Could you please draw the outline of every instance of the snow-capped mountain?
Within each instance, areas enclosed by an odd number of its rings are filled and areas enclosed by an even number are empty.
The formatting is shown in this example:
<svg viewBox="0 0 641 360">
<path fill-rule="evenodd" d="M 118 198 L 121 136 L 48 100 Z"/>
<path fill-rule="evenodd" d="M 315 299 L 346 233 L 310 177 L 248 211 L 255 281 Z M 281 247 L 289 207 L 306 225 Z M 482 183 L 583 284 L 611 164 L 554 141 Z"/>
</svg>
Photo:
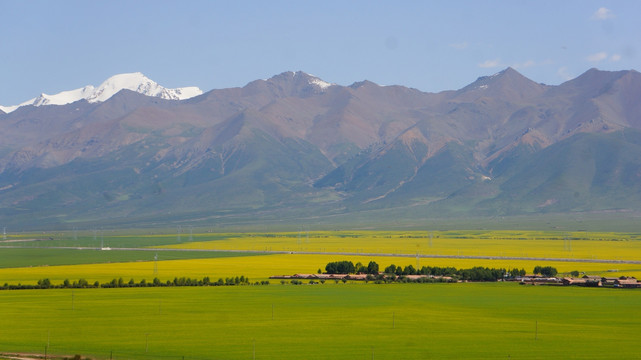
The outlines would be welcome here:
<svg viewBox="0 0 641 360">
<path fill-rule="evenodd" d="M 148 96 L 157 97 L 170 100 L 182 100 L 197 96 L 203 93 L 198 87 L 187 87 L 172 89 L 168 89 L 160 85 L 139 72 L 114 75 L 97 87 L 89 85 L 82 88 L 68 91 L 64 91 L 53 95 L 44 94 L 14 106 L 0 106 L 0 110 L 9 113 L 22 106 L 33 105 L 33 106 L 54 105 L 62 105 L 72 103 L 79 100 L 84 99 L 91 103 L 98 102 L 104 102 L 118 92 L 125 89 L 137 92 Z"/>
</svg>

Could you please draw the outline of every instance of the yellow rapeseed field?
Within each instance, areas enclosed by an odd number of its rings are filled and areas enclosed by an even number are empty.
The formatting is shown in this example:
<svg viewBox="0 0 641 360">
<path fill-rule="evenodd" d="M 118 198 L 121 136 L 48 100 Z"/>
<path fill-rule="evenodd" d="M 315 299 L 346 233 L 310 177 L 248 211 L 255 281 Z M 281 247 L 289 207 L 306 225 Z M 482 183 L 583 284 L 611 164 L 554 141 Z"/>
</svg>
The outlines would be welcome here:
<svg viewBox="0 0 641 360">
<path fill-rule="evenodd" d="M 193 242 L 174 245 L 162 246 L 167 248 L 272 251 L 336 252 L 365 253 L 407 254 L 514 257 L 533 257 L 586 259 L 641 260 L 641 237 L 637 234 L 612 233 L 560 232 L 522 231 L 447 231 L 395 233 L 391 232 L 359 231 L 357 232 L 310 232 L 263 234 L 243 234 L 223 240 Z"/>
<path fill-rule="evenodd" d="M 126 281 L 132 278 L 138 283 L 142 278 L 149 281 L 156 277 L 164 281 L 179 277 L 203 278 L 207 276 L 214 280 L 227 277 L 244 275 L 253 281 L 264 280 L 273 275 L 289 275 L 297 273 L 316 273 L 319 268 L 323 270 L 327 262 L 345 260 L 366 264 L 370 261 L 376 261 L 382 270 L 391 264 L 403 266 L 409 265 L 466 268 L 477 266 L 500 268 L 524 268 L 529 274 L 535 266 L 555 266 L 560 273 L 576 270 L 591 274 L 615 276 L 624 275 L 641 277 L 641 265 L 627 264 L 579 263 L 568 262 L 509 260 L 457 259 L 438 259 L 394 257 L 280 254 L 274 255 L 203 259 L 159 261 L 156 265 L 152 262 L 139 262 L 38 267 L 0 269 L 0 284 L 33 284 L 42 279 L 49 278 L 55 285 L 66 279 L 72 281 L 83 278 L 92 283 L 96 281 L 103 283 L 121 277 Z M 619 272 L 608 271 L 615 269 Z M 279 279 L 271 282 L 278 283 Z M 153 271 L 157 266 L 157 272 Z"/>
</svg>

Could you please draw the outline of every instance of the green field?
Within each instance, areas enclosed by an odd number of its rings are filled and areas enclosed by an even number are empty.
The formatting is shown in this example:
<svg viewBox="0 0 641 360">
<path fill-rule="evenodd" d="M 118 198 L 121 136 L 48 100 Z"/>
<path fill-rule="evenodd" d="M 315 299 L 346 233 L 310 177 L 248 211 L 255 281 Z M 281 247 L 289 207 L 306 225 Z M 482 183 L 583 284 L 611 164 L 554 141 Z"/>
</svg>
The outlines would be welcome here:
<svg viewBox="0 0 641 360">
<path fill-rule="evenodd" d="M 6 248 L 0 248 L 0 268 L 32 267 L 45 266 L 89 264 L 135 262 L 153 262 L 156 258 L 160 261 L 187 259 L 216 258 L 259 255 L 255 253 L 210 252 L 157 251 L 131 251 L 113 250 L 109 251 L 91 250 L 62 249 L 52 248 L 26 248 L 22 249 Z"/>
<path fill-rule="evenodd" d="M 0 350 L 43 352 L 49 340 L 49 353 L 79 353 L 100 358 L 141 359 L 161 358 L 226 359 L 252 359 L 255 351 L 256 359 L 370 359 L 373 353 L 376 359 L 515 358 L 519 359 L 564 358 L 589 359 L 620 359 L 637 357 L 641 312 L 641 298 L 637 292 L 620 290 L 521 286 L 514 284 L 400 284 L 386 285 L 327 284 L 312 286 L 287 285 L 201 288 L 100 289 L 88 290 L 10 291 L 0 292 L 0 306 L 3 310 L 0 326 Z"/>
<path fill-rule="evenodd" d="M 565 359 L 638 358 L 637 338 L 641 328 L 641 291 L 634 290 L 567 287 L 521 286 L 514 283 L 411 284 L 336 283 L 296 286 L 273 280 L 269 286 L 24 290 L 0 291 L 0 352 L 33 352 L 55 354 L 80 354 L 100 359 L 246 359 L 440 359 L 470 358 Z M 504 256 L 529 256 L 576 259 L 641 259 L 641 237 L 638 233 L 509 231 L 384 232 L 380 231 L 306 232 L 282 233 L 214 234 L 108 234 L 95 237 L 61 233 L 35 240 L 34 234 L 13 235 L 0 245 L 0 284 L 34 284 L 45 277 L 58 285 L 65 279 L 104 283 L 116 278 L 151 281 L 155 276 L 164 281 L 179 277 L 215 279 L 243 275 L 253 282 L 274 275 L 315 272 L 329 262 L 343 260 L 366 263 L 373 260 L 383 268 L 389 265 L 522 268 L 530 272 L 535 265 L 557 267 L 560 272 L 578 270 L 588 274 L 641 276 L 640 264 L 587 263 L 500 258 Z M 497 256 L 492 259 L 385 257 L 383 253 Z M 96 240 L 108 247 L 166 247 L 149 251 L 59 249 L 55 246 L 96 247 Z M 260 251 L 323 251 L 319 254 L 269 254 L 255 257 Z M 244 250 L 250 253 L 182 251 L 186 249 Z M 6 247 L 25 245 L 19 249 Z"/>
<path fill-rule="evenodd" d="M 371 359 L 446 359 L 463 358 L 486 359 L 508 358 L 527 359 L 605 359 L 638 358 L 638 334 L 641 327 L 641 297 L 638 292 L 603 289 L 518 286 L 514 284 L 411 284 L 365 285 L 349 284 L 293 285 L 193 288 L 100 289 L 0 292 L 0 308 L 4 309 L 0 322 L 0 351 L 43 352 L 49 341 L 49 353 L 90 355 L 97 358 L 142 359 L 252 359 L 255 351 L 255 359 Z"/>
</svg>

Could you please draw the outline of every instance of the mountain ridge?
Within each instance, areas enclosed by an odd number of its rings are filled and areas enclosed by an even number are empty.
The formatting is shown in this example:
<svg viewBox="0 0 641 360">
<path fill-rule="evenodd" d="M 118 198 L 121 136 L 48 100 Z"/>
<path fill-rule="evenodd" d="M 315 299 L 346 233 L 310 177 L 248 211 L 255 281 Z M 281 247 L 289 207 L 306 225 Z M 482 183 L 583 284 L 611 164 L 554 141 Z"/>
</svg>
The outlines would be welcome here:
<svg viewBox="0 0 641 360">
<path fill-rule="evenodd" d="M 85 100 L 91 103 L 98 102 L 104 102 L 123 89 L 130 90 L 149 96 L 172 100 L 182 100 L 191 98 L 203 94 L 202 90 L 196 87 L 185 87 L 173 89 L 164 88 L 141 73 L 137 72 L 114 75 L 107 79 L 97 87 L 90 85 L 77 89 L 60 92 L 56 94 L 50 95 L 42 93 L 37 97 L 13 106 L 0 106 L 0 109 L 5 113 L 10 113 L 23 106 L 64 105 L 76 102 L 76 101 Z"/>
<path fill-rule="evenodd" d="M 591 69 L 575 79 L 556 86 L 535 83 L 509 67 L 492 76 L 480 78 L 461 89 L 430 94 L 401 86 L 380 86 L 366 80 L 349 86 L 335 85 L 303 72 L 286 72 L 236 88 L 212 90 L 184 101 L 164 100 L 124 88 L 103 102 L 82 101 L 60 106 L 27 106 L 0 117 L 0 216 L 23 225 L 29 214 L 60 224 L 95 220 L 182 218 L 193 216 L 204 219 L 250 216 L 275 219 L 287 213 L 291 222 L 298 218 L 361 214 L 375 210 L 380 215 L 409 207 L 416 210 L 409 215 L 419 219 L 436 216 L 494 216 L 577 211 L 641 211 L 636 180 L 641 174 L 640 121 L 641 75 L 635 71 L 610 72 Z"/>
</svg>

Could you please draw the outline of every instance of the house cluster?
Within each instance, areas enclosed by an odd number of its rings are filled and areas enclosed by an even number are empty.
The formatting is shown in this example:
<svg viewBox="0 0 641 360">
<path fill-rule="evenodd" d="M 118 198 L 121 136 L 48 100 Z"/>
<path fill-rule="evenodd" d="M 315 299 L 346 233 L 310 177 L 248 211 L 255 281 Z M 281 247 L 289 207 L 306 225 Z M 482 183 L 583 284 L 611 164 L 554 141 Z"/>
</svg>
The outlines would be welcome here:
<svg viewBox="0 0 641 360">
<path fill-rule="evenodd" d="M 606 277 L 585 275 L 585 276 L 579 278 L 567 277 L 560 278 L 554 277 L 546 277 L 528 276 L 515 278 L 515 281 L 518 281 L 522 284 L 529 284 L 533 285 L 544 284 L 552 284 L 568 286 L 602 287 L 633 288 L 641 288 L 641 282 L 638 282 L 636 278 L 623 276 L 619 277 Z"/>
<path fill-rule="evenodd" d="M 619 277 L 610 277 L 590 276 L 586 275 L 581 278 L 569 278 L 567 277 L 562 279 L 563 285 L 593 286 L 596 287 L 607 286 L 611 287 L 628 288 L 641 288 L 641 282 L 638 282 L 636 278 L 632 277 L 627 277 L 623 276 Z"/>
<path fill-rule="evenodd" d="M 523 285 L 551 285 L 597 287 L 636 288 L 641 288 L 641 284 L 635 277 L 606 277 L 586 275 L 580 278 L 565 277 L 561 278 L 557 277 L 549 277 L 533 275 L 504 279 L 507 281 L 516 281 Z M 456 281 L 453 277 L 447 276 L 423 275 L 404 275 L 398 278 L 394 275 L 380 274 L 376 275 L 366 274 L 330 274 L 321 273 L 317 274 L 302 274 L 271 276 L 270 279 L 294 280 L 316 280 L 321 281 L 325 280 L 348 281 L 363 281 L 386 280 L 397 281 L 402 278 L 410 282 L 452 282 Z"/>
</svg>

